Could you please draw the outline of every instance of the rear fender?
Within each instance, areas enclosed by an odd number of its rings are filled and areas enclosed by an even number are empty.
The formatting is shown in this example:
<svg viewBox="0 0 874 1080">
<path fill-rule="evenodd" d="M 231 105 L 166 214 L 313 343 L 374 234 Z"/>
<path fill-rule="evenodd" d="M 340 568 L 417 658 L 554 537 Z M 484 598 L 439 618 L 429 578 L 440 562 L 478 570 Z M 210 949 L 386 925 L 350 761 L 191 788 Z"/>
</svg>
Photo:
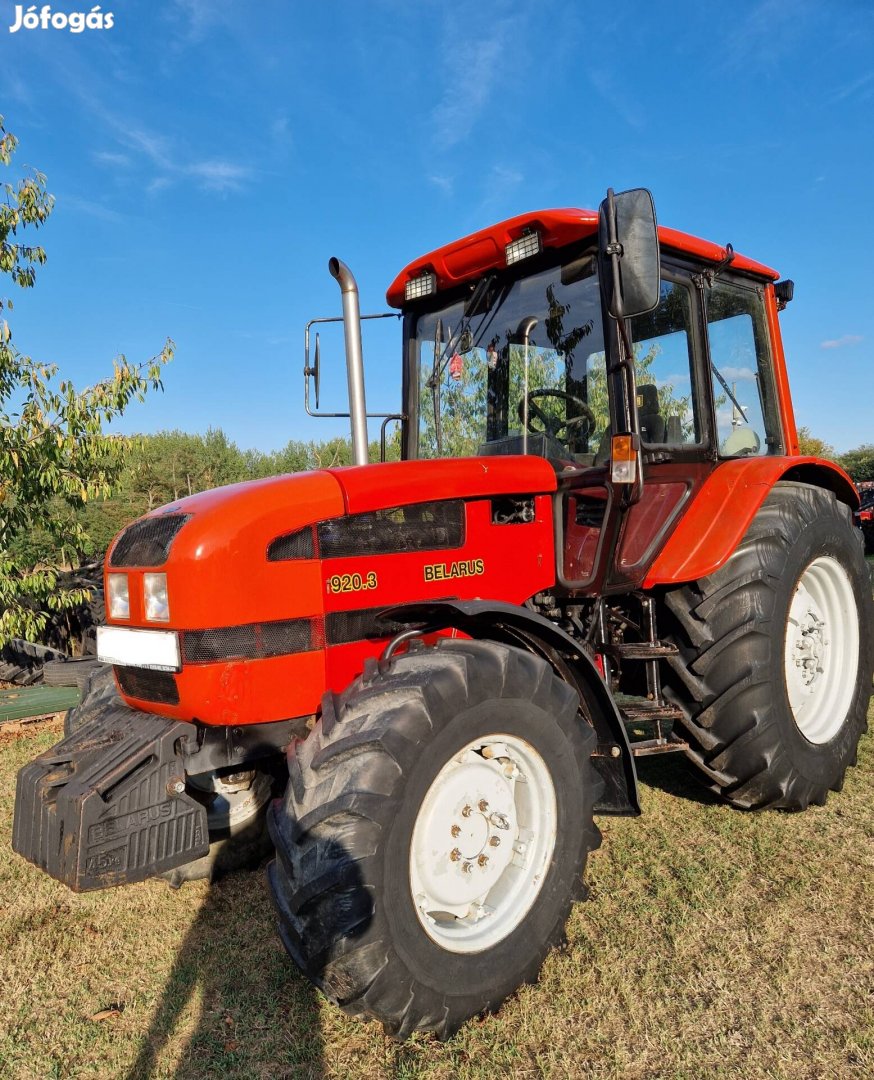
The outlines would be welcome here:
<svg viewBox="0 0 874 1080">
<path fill-rule="evenodd" d="M 723 463 L 708 477 L 649 570 L 643 584 L 643 589 L 701 579 L 713 573 L 726 562 L 745 534 L 755 515 L 776 483 L 781 480 L 801 482 L 831 490 L 838 499 L 854 509 L 858 506 L 858 495 L 849 476 L 833 462 L 813 457 L 765 457 L 736 459 Z"/>
<path fill-rule="evenodd" d="M 612 697 L 590 654 L 567 633 L 550 621 L 525 608 L 497 601 L 474 601 L 448 600 L 403 605 L 383 612 L 382 617 L 396 622 L 426 625 L 429 631 L 454 628 L 473 638 L 497 641 L 530 651 L 547 660 L 558 674 L 577 690 L 598 737 L 593 763 L 605 783 L 604 793 L 594 809 L 601 814 L 636 816 L 640 814 L 636 771 L 626 731 Z"/>
</svg>

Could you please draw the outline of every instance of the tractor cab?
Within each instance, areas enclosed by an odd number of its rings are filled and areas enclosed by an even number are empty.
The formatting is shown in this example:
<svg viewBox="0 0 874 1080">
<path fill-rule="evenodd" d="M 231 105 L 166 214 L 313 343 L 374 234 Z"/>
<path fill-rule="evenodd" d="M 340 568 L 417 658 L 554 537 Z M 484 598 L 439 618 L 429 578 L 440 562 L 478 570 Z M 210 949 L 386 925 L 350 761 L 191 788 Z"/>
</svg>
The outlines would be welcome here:
<svg viewBox="0 0 874 1080">
<path fill-rule="evenodd" d="M 648 192 L 634 191 L 605 199 L 600 211 L 550 210 L 516 217 L 437 250 L 409 264 L 388 288 L 388 300 L 404 312 L 404 458 L 415 459 L 533 455 L 548 459 L 558 476 L 555 529 L 558 585 L 568 590 L 589 592 L 640 587 L 652 558 L 706 480 L 723 460 L 798 452 L 789 394 L 779 384 L 776 272 L 733 251 L 669 229 L 657 228 Z"/>
</svg>

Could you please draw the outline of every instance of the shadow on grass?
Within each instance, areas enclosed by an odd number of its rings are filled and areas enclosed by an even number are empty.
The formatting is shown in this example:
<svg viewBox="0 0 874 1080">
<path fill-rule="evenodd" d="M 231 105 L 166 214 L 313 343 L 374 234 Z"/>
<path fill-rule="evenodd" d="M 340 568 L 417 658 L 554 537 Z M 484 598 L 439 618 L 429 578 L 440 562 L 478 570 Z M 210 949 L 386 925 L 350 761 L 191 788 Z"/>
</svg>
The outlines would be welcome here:
<svg viewBox="0 0 874 1080">
<path fill-rule="evenodd" d="M 201 1080 L 208 1076 L 269 1077 L 274 1080 L 316 1080 L 324 1075 L 318 992 L 297 970 L 280 943 L 276 928 L 276 917 L 262 870 L 231 874 L 212 885 L 181 946 L 133 1066 L 125 1075 L 127 1080 L 149 1080 L 153 1077 L 172 1077 L 176 1080 Z M 185 1030 L 191 1015 L 195 1016 L 193 1031 Z M 180 1057 L 178 1049 L 179 1038 L 187 1040 Z M 179 1058 L 174 1067 L 166 1058 Z M 200 996 L 199 1016 L 195 997 Z"/>
<path fill-rule="evenodd" d="M 659 755 L 637 758 L 635 762 L 638 778 L 642 784 L 653 787 L 673 796 L 704 805 L 713 805 L 721 803 L 720 799 L 706 788 L 696 776 L 693 767 L 680 752 L 664 755 Z"/>
</svg>

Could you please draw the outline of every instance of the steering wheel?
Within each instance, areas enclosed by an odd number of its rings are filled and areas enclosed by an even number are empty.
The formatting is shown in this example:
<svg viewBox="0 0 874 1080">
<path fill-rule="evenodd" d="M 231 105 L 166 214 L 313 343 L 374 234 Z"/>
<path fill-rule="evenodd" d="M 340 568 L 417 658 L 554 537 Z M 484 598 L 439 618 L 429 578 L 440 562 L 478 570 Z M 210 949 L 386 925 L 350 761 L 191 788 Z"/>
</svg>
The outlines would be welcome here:
<svg viewBox="0 0 874 1080">
<path fill-rule="evenodd" d="M 581 398 L 561 390 L 553 389 L 540 389 L 527 392 L 528 416 L 528 430 L 536 435 L 542 432 L 533 425 L 533 420 L 539 420 L 543 426 L 542 431 L 551 438 L 558 439 L 560 432 L 564 431 L 565 438 L 575 429 L 582 428 L 580 434 L 587 439 L 595 429 L 597 422 L 594 412 Z M 536 403 L 537 398 L 554 397 L 573 405 L 579 410 L 579 414 L 563 421 L 544 412 Z M 519 419 L 524 423 L 525 411 L 525 397 L 519 401 L 518 410 Z"/>
</svg>

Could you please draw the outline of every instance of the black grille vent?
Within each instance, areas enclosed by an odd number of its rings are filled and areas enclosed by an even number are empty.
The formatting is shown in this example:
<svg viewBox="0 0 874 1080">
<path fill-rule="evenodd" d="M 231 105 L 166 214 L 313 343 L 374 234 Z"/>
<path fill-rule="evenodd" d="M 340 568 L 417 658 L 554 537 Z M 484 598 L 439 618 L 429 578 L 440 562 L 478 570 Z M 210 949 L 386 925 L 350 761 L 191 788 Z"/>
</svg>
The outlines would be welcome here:
<svg viewBox="0 0 874 1080">
<path fill-rule="evenodd" d="M 115 666 L 114 671 L 122 692 L 130 697 L 162 704 L 175 705 L 179 704 L 179 692 L 175 677 L 172 673 L 132 667 Z"/>
<path fill-rule="evenodd" d="M 173 539 L 189 519 L 191 515 L 169 514 L 139 520 L 127 528 L 119 537 L 110 555 L 110 566 L 121 567 L 159 566 L 166 562 Z"/>
<path fill-rule="evenodd" d="M 337 645 L 373 638 L 391 637 L 410 628 L 414 624 L 378 619 L 379 614 L 385 610 L 385 605 L 368 609 L 330 613 L 326 617 L 326 644 Z"/>
<path fill-rule="evenodd" d="M 300 618 L 266 623 L 185 632 L 183 636 L 183 657 L 185 663 L 205 663 L 236 659 L 257 659 L 310 651 L 320 647 L 322 642 L 314 619 Z"/>
<path fill-rule="evenodd" d="M 460 501 L 425 503 L 356 515 L 320 523 L 318 527 L 319 553 L 324 559 L 357 555 L 389 554 L 461 547 L 464 542 L 464 504 Z"/>
<path fill-rule="evenodd" d="M 269 545 L 267 551 L 267 561 L 284 561 L 298 559 L 311 559 L 315 557 L 315 550 L 313 530 L 313 526 L 308 526 L 303 529 L 276 538 Z"/>
</svg>

